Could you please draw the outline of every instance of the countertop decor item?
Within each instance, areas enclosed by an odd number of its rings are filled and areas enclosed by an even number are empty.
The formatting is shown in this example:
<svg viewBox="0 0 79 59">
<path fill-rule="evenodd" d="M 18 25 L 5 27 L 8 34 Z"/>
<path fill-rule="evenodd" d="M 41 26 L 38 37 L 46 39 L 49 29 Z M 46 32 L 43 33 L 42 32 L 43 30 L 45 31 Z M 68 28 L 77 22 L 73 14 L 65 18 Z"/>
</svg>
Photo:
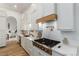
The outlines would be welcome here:
<svg viewBox="0 0 79 59">
<path fill-rule="evenodd" d="M 69 45 L 67 44 L 69 44 L 68 39 L 67 37 L 64 37 L 63 44 Z"/>
</svg>

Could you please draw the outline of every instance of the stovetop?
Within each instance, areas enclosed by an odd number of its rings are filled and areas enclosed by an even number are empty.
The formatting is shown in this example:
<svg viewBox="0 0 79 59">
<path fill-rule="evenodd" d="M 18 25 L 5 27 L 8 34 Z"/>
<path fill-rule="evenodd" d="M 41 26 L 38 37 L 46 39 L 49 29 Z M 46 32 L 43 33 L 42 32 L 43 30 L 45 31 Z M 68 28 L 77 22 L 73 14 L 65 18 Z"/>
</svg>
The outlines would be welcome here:
<svg viewBox="0 0 79 59">
<path fill-rule="evenodd" d="M 58 44 L 59 43 L 61 42 L 59 41 L 51 40 L 46 38 L 42 38 L 40 39 L 34 40 L 34 41 L 47 46 L 51 48 Z"/>
</svg>

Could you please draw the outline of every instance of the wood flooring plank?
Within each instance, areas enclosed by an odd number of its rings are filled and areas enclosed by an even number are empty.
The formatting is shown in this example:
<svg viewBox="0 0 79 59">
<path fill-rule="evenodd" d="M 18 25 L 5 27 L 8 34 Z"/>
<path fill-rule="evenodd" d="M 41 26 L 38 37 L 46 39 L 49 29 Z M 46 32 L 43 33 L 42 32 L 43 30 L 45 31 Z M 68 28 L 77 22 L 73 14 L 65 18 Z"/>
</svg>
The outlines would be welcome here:
<svg viewBox="0 0 79 59">
<path fill-rule="evenodd" d="M 29 54 L 25 52 L 23 48 L 21 47 L 20 46 L 17 42 L 18 41 L 8 41 L 7 44 L 7 46 L 2 48 L 0 48 L 0 56 L 29 56 Z"/>
</svg>

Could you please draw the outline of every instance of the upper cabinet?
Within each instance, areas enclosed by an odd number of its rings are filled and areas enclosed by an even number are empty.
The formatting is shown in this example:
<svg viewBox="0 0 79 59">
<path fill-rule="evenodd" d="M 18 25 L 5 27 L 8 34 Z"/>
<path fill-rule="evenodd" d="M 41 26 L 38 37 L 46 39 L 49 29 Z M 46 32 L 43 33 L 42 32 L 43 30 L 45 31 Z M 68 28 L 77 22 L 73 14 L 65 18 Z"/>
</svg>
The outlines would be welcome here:
<svg viewBox="0 0 79 59">
<path fill-rule="evenodd" d="M 74 29 L 74 4 L 72 3 L 65 3 L 63 4 L 62 2 L 61 4 L 57 4 L 57 17 L 58 15 L 57 19 L 58 17 L 57 21 L 58 29 L 59 29 L 63 31 L 73 31 Z"/>
</svg>

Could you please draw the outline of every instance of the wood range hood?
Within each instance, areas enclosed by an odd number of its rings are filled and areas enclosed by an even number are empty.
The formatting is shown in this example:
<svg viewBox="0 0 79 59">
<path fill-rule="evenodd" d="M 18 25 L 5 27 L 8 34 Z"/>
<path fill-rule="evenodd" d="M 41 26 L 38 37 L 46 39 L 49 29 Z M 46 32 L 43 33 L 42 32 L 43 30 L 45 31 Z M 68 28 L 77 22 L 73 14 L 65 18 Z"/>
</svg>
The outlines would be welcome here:
<svg viewBox="0 0 79 59">
<path fill-rule="evenodd" d="M 36 23 L 41 23 L 39 22 L 44 23 L 51 21 L 53 21 L 57 20 L 57 14 L 53 14 L 46 16 L 38 19 L 37 18 Z"/>
</svg>

